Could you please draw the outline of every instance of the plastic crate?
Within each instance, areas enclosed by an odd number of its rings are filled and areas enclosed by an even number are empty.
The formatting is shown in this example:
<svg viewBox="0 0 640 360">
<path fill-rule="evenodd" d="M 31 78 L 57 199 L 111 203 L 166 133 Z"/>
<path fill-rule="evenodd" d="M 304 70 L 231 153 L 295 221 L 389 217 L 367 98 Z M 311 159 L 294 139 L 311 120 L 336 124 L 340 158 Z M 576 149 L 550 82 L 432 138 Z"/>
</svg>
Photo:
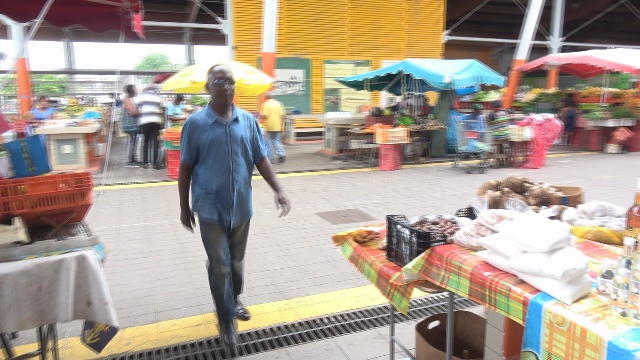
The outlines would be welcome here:
<svg viewBox="0 0 640 360">
<path fill-rule="evenodd" d="M 389 115 L 375 117 L 370 115 L 366 115 L 368 116 L 365 116 L 365 125 L 368 127 L 373 125 L 377 123 L 387 125 L 394 125 L 395 121 L 395 116 Z"/>
<path fill-rule="evenodd" d="M 165 130 L 162 134 L 162 138 L 166 141 L 170 142 L 171 144 L 179 146 L 180 144 L 181 132 L 169 132 Z"/>
<path fill-rule="evenodd" d="M 53 174 L 37 177 L 17 179 L 0 180 L 0 220 L 5 221 L 9 218 L 21 216 L 29 227 L 50 226 L 56 224 L 82 221 L 88 212 L 92 204 L 93 179 L 90 172 L 78 172 L 72 173 Z"/>
<path fill-rule="evenodd" d="M 461 217 L 468 218 L 472 220 L 474 220 L 477 218 L 477 214 L 474 208 L 472 207 L 465 207 L 467 208 L 462 208 L 456 211 L 457 212 L 453 215 L 456 217 Z"/>
<path fill-rule="evenodd" d="M 180 150 L 180 144 L 179 142 L 177 143 L 166 140 L 164 140 L 164 146 L 166 150 Z"/>
<path fill-rule="evenodd" d="M 375 134 L 375 143 L 380 144 L 394 144 L 409 143 L 409 128 L 394 128 L 392 129 L 376 129 Z"/>
<path fill-rule="evenodd" d="M 402 161 L 402 149 L 401 144 L 381 144 L 379 152 L 379 169 L 383 171 L 394 171 L 400 169 Z"/>
<path fill-rule="evenodd" d="M 167 158 L 167 176 L 172 179 L 177 179 L 179 172 L 180 154 L 180 150 L 171 150 L 167 149 L 166 153 L 167 155 L 166 160 Z"/>
<path fill-rule="evenodd" d="M 400 266 L 404 266 L 420 255 L 425 251 L 434 246 L 446 244 L 446 235 L 440 232 L 419 230 L 411 227 L 408 223 L 408 219 L 403 215 L 387 215 L 387 259 L 394 262 Z"/>
</svg>

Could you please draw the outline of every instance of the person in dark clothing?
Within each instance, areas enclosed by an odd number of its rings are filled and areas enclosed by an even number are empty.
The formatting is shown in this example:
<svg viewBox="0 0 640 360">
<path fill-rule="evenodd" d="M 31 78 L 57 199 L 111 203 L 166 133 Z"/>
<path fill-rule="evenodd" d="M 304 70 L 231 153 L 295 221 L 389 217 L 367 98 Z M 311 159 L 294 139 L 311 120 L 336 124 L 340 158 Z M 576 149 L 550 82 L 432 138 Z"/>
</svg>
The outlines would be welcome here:
<svg viewBox="0 0 640 360">
<path fill-rule="evenodd" d="M 124 87 L 124 90 L 126 94 L 122 102 L 123 103 L 121 123 L 122 129 L 128 136 L 128 141 L 127 148 L 128 150 L 126 167 L 136 167 L 140 164 L 135 160 L 136 148 L 136 143 L 139 132 L 139 111 L 137 105 L 133 99 L 137 94 L 135 86 L 131 84 Z"/>
<path fill-rule="evenodd" d="M 563 134 L 561 138 L 561 145 L 567 145 L 572 144 L 575 130 L 575 126 L 577 114 L 577 103 L 572 93 L 567 93 L 565 97 L 562 101 L 561 115 L 561 119 L 564 124 L 564 130 Z"/>
</svg>

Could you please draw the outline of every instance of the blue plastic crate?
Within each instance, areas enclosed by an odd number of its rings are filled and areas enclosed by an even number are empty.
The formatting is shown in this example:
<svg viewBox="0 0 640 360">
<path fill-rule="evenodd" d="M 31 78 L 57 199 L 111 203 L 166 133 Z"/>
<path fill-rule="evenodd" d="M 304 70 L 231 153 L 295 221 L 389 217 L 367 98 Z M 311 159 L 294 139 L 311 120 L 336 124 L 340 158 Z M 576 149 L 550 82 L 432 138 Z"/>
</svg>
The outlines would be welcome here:
<svg viewBox="0 0 640 360">
<path fill-rule="evenodd" d="M 44 136 L 35 135 L 12 141 L 4 144 L 9 153 L 15 174 L 15 178 L 21 178 L 42 175 L 50 172 L 51 168 L 44 143 Z"/>
</svg>

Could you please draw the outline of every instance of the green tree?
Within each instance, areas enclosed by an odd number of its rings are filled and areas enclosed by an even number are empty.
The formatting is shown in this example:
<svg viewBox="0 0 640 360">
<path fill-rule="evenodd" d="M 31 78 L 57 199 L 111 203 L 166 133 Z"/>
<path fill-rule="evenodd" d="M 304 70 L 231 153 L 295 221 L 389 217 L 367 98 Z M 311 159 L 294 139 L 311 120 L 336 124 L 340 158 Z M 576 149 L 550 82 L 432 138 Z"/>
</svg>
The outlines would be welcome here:
<svg viewBox="0 0 640 360">
<path fill-rule="evenodd" d="M 150 54 L 143 57 L 141 61 L 133 67 L 136 70 L 170 70 L 174 67 L 170 59 L 167 55 L 160 53 Z M 142 79 L 146 82 L 150 82 L 153 77 L 151 76 L 143 76 Z"/>
<path fill-rule="evenodd" d="M 32 92 L 36 95 L 64 95 L 67 93 L 68 85 L 68 78 L 66 75 L 44 74 L 31 74 Z M 17 95 L 17 87 L 15 81 L 15 76 L 11 75 L 0 91 L 1 94 Z M 4 82 L 7 77 L 3 77 L 0 82 Z"/>
<path fill-rule="evenodd" d="M 166 55 L 161 53 L 150 54 L 143 57 L 141 61 L 133 68 L 136 70 L 169 70 L 173 68 L 170 58 Z"/>
</svg>

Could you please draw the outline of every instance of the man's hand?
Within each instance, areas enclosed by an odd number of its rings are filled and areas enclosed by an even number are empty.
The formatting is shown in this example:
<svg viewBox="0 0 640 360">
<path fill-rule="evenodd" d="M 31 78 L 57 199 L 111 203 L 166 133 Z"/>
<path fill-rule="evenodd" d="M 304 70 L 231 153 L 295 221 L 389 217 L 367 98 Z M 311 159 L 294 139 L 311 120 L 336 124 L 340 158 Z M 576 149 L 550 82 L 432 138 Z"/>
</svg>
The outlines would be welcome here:
<svg viewBox="0 0 640 360">
<path fill-rule="evenodd" d="M 277 209 L 281 212 L 279 217 L 281 217 L 286 216 L 289 212 L 291 208 L 290 202 L 288 198 L 284 192 L 280 192 L 275 194 L 275 200 Z"/>
<path fill-rule="evenodd" d="M 196 225 L 194 213 L 190 210 L 192 209 L 187 208 L 186 210 L 182 210 L 181 212 L 180 219 L 183 226 L 187 229 L 192 232 L 194 232 L 193 228 Z"/>
</svg>

